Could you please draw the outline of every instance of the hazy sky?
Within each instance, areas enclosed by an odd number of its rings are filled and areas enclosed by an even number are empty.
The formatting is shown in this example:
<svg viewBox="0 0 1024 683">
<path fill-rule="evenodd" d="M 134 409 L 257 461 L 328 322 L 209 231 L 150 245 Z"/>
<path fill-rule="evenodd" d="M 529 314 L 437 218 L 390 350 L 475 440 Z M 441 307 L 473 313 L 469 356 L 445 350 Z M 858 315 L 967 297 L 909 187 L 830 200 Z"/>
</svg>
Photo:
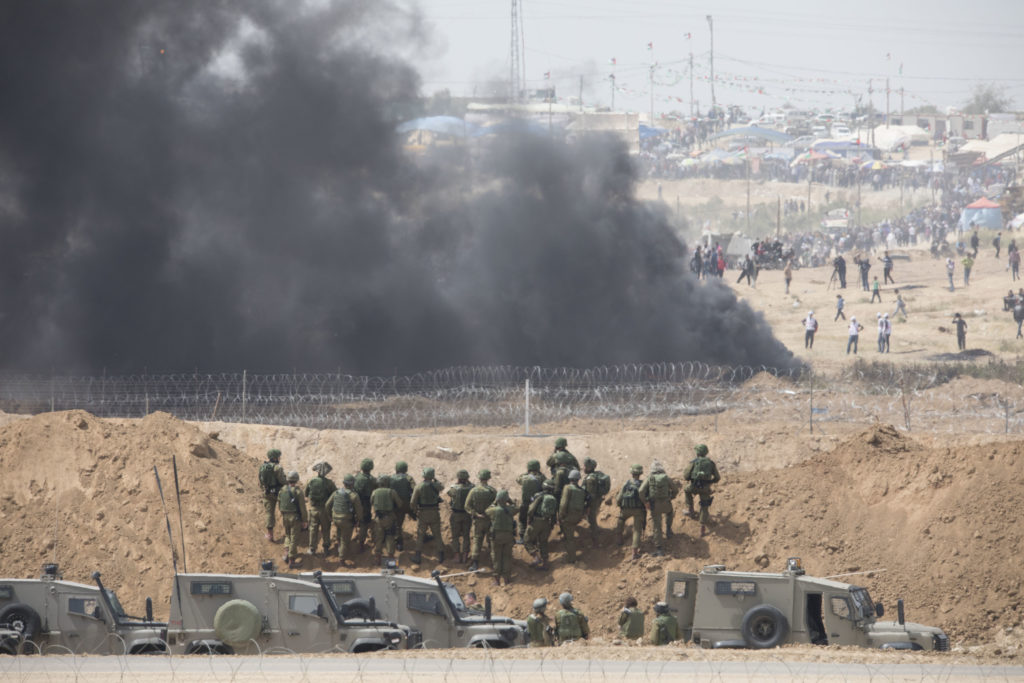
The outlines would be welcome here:
<svg viewBox="0 0 1024 683">
<path fill-rule="evenodd" d="M 710 105 L 709 70 L 710 36 L 706 15 L 713 15 L 717 102 L 757 108 L 777 106 L 789 101 L 800 107 L 850 109 L 858 96 L 868 99 L 868 79 L 873 79 L 875 106 L 885 109 L 885 77 L 891 77 L 891 108 L 899 111 L 899 88 L 903 86 L 905 107 L 962 105 L 978 81 L 997 83 L 1024 110 L 1024 0 L 977 0 L 967 3 L 948 0 L 861 0 L 853 3 L 830 0 L 722 0 L 698 2 L 684 0 L 520 0 L 528 87 L 543 87 L 548 71 L 560 97 L 577 96 L 583 76 L 584 102 L 608 106 L 611 98 L 610 73 L 616 76 L 615 108 L 647 112 L 650 106 L 650 63 L 655 61 L 655 111 L 690 111 L 689 54 L 694 58 L 694 98 L 704 110 Z M 447 88 L 459 96 L 483 92 L 482 83 L 508 80 L 511 0 L 419 0 L 435 38 L 434 53 L 419 65 L 427 93 Z"/>
</svg>

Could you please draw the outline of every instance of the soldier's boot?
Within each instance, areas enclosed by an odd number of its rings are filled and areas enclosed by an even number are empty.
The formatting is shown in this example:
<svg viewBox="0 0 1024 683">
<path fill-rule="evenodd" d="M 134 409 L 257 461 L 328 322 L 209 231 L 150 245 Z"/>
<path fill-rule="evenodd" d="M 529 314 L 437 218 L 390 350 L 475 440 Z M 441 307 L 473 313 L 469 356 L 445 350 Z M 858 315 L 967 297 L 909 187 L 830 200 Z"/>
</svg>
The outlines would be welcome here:
<svg viewBox="0 0 1024 683">
<path fill-rule="evenodd" d="M 641 552 L 639 548 L 633 548 L 632 551 L 632 560 L 636 560 L 640 559 L 641 555 Z"/>
<path fill-rule="evenodd" d="M 671 528 L 667 526 L 666 527 L 666 539 L 671 539 L 673 536 L 673 532 Z"/>
<path fill-rule="evenodd" d="M 692 519 L 697 519 L 698 515 L 694 508 L 692 506 L 688 508 L 687 512 L 687 516 L 691 518 Z"/>
<path fill-rule="evenodd" d="M 622 535 L 620 532 L 617 537 L 617 546 L 621 548 L 624 544 L 624 540 Z"/>
<path fill-rule="evenodd" d="M 403 535 L 401 534 L 400 533 L 396 541 L 396 547 L 398 551 L 402 551 L 404 550 L 404 546 Z"/>
<path fill-rule="evenodd" d="M 662 548 L 658 547 L 655 551 L 650 554 L 653 556 L 660 557 L 665 555 L 663 554 L 665 554 Z"/>
<path fill-rule="evenodd" d="M 473 560 L 467 569 L 471 572 L 478 571 L 479 567 L 477 560 Z"/>
<path fill-rule="evenodd" d="M 265 535 L 266 540 L 270 542 L 274 542 L 273 532 L 273 528 L 267 528 Z"/>
<path fill-rule="evenodd" d="M 499 576 L 495 576 L 493 580 L 493 582 L 496 587 L 500 587 L 501 585 L 501 579 Z"/>
<path fill-rule="evenodd" d="M 542 558 L 538 552 L 533 555 L 533 562 L 528 566 L 535 568 L 540 568 L 543 564 Z"/>
<path fill-rule="evenodd" d="M 700 536 L 703 537 L 707 535 L 707 530 L 706 526 L 702 524 L 701 527 Z"/>
<path fill-rule="evenodd" d="M 412 560 L 412 564 L 421 564 L 422 560 L 422 556 L 420 551 L 416 551 L 413 555 Z"/>
</svg>

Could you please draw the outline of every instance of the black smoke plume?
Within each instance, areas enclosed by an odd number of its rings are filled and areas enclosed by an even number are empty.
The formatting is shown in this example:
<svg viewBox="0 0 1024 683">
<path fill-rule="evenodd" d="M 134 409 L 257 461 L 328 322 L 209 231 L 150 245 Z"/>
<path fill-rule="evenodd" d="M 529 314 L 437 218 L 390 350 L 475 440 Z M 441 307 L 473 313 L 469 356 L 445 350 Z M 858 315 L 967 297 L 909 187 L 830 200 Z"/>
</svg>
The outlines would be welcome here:
<svg viewBox="0 0 1024 683">
<path fill-rule="evenodd" d="M 117 372 L 333 370 L 377 374 L 470 364 L 589 366 L 622 362 L 695 360 L 788 367 L 795 362 L 759 316 L 720 285 L 699 285 L 685 269 L 683 249 L 662 212 L 635 200 L 633 170 L 624 148 L 608 141 L 557 142 L 526 132 L 509 134 L 449 160 L 407 158 L 394 126 L 417 114 L 419 81 L 408 56 L 386 46 L 399 45 L 412 54 L 425 42 L 419 18 L 385 2 L 236 0 L 119 1 L 102 3 L 14 0 L 0 5 L 0 367 L 6 371 Z"/>
</svg>

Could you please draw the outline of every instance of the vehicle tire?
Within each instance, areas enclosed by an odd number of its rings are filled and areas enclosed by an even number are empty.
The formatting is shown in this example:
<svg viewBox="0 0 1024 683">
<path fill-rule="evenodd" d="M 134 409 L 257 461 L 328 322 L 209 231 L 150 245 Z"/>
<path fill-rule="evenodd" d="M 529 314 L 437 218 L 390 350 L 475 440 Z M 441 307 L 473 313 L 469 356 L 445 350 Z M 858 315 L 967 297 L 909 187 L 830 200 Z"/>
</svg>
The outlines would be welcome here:
<svg viewBox="0 0 1024 683">
<path fill-rule="evenodd" d="M 262 629 L 262 617 L 256 607 L 251 602 L 241 599 L 234 599 L 223 604 L 216 612 L 214 618 L 214 632 L 218 639 L 229 644 L 236 644 L 245 643 L 258 637 Z"/>
<path fill-rule="evenodd" d="M 770 605 L 764 604 L 752 608 L 744 615 L 741 625 L 741 632 L 743 639 L 750 648 L 755 649 L 773 648 L 783 643 L 788 634 L 789 628 L 788 620 L 778 609 Z"/>
<path fill-rule="evenodd" d="M 28 643 L 34 641 L 41 631 L 41 621 L 39 615 L 32 607 L 23 603 L 12 603 L 0 611 L 0 624 L 4 624 L 9 628 L 20 634 L 22 643 L 21 648 L 22 652 L 30 652 L 35 650 Z"/>
<path fill-rule="evenodd" d="M 340 607 L 341 613 L 344 619 L 375 619 L 376 615 L 370 613 L 370 609 L 369 600 L 365 598 L 355 598 L 344 603 Z"/>
</svg>

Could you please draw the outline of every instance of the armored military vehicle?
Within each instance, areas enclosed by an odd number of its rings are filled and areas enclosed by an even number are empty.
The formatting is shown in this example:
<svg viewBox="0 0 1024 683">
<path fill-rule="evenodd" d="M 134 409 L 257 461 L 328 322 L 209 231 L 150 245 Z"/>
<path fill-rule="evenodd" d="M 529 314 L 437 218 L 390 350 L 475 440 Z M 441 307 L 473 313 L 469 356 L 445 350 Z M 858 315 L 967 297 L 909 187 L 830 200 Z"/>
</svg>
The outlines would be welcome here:
<svg viewBox="0 0 1024 683">
<path fill-rule="evenodd" d="M 143 654 L 167 652 L 163 637 L 167 624 L 152 620 L 152 603 L 147 598 L 147 614 L 146 618 L 129 616 L 124 611 L 114 592 L 104 587 L 99 572 L 92 574 L 95 586 L 65 581 L 57 564 L 46 564 L 39 579 L 0 579 L 0 650 L 10 653 Z"/>
<path fill-rule="evenodd" d="M 382 621 L 369 616 L 376 611 L 371 602 L 363 610 L 337 604 L 334 593 L 322 581 L 318 572 L 308 577 L 277 573 L 271 561 L 264 561 L 257 575 L 207 574 L 178 574 L 173 584 L 167 638 L 171 653 L 249 654 L 274 652 L 324 653 L 334 651 L 358 653 L 382 650 L 411 648 L 419 645 L 420 633 L 391 621 Z"/>
<path fill-rule="evenodd" d="M 757 649 L 774 647 L 788 643 L 835 644 L 888 649 L 929 650 L 949 650 L 949 639 L 941 629 L 905 621 L 902 600 L 898 601 L 898 620 L 894 623 L 877 621 L 884 613 L 882 604 L 873 604 L 866 588 L 824 578 L 806 576 L 799 558 L 789 558 L 785 572 L 771 573 L 726 571 L 723 565 L 706 565 L 698 574 L 670 571 L 666 573 L 666 601 L 677 618 L 684 638 L 707 648 L 733 647 Z"/>
<path fill-rule="evenodd" d="M 401 569 L 390 567 L 379 573 L 324 573 L 321 578 L 341 603 L 343 609 L 373 617 L 377 616 L 408 625 L 422 633 L 424 648 L 485 647 L 500 649 L 526 645 L 528 641 L 525 621 L 491 615 L 489 596 L 485 601 L 484 611 L 468 608 L 455 586 L 442 580 L 441 576 L 435 571 L 430 579 L 405 575 Z"/>
</svg>

